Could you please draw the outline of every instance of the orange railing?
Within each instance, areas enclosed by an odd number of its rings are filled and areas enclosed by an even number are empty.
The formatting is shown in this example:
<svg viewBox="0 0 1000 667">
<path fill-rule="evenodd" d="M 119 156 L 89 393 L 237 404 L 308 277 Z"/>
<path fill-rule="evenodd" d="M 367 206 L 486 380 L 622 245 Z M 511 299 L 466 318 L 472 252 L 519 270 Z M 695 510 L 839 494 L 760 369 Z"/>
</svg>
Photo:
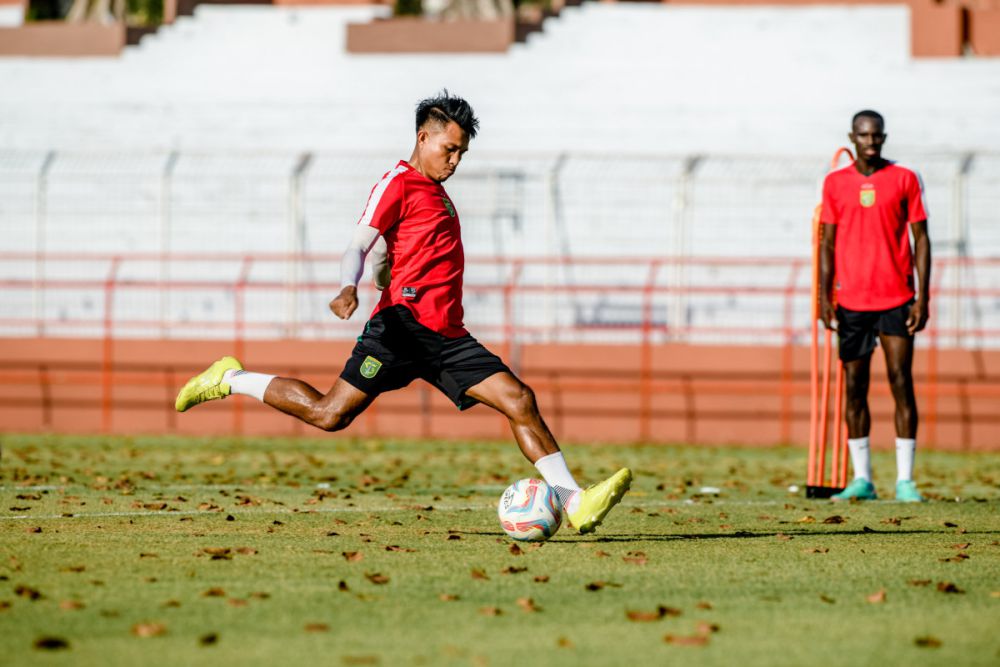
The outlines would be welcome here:
<svg viewBox="0 0 1000 667">
<path fill-rule="evenodd" d="M 678 386 L 654 370 L 654 357 L 659 346 L 673 342 L 781 346 L 780 369 L 776 369 L 780 395 L 780 441 L 789 442 L 795 417 L 794 399 L 810 393 L 799 380 L 793 353 L 806 344 L 815 322 L 810 322 L 810 301 L 815 297 L 808 258 L 526 258 L 473 257 L 467 260 L 468 275 L 475 276 L 487 267 L 494 278 L 488 281 L 466 281 L 466 300 L 495 299 L 490 321 L 466 322 L 476 336 L 502 344 L 502 353 L 516 365 L 518 346 L 533 341 L 559 342 L 606 341 L 638 346 L 639 362 L 637 415 L 640 439 L 654 440 L 655 397 Z M 296 338 L 350 339 L 357 334 L 358 322 L 341 323 L 321 310 L 292 317 L 263 317 L 259 309 L 248 308 L 248 300 L 262 294 L 331 296 L 339 288 L 331 270 L 327 280 L 254 278 L 257 267 L 316 266 L 337 266 L 336 255 L 118 254 L 0 253 L 0 286 L 6 294 L 30 295 L 36 304 L 34 312 L 18 312 L 7 306 L 0 314 L 0 330 L 8 336 L 43 338 L 66 336 L 101 339 L 100 384 L 102 427 L 111 431 L 116 373 L 115 342 L 120 339 L 159 337 L 174 339 L 226 339 L 239 356 L 249 340 Z M 938 318 L 940 304 L 1000 297 L 1000 287 L 947 287 L 944 281 L 955 269 L 1000 272 L 1000 259 L 937 259 L 932 290 L 932 315 L 927 334 L 917 340 L 927 355 L 926 373 L 920 384 L 925 441 L 935 442 L 939 395 L 937 355 L 942 340 L 988 341 L 1000 338 L 1000 330 L 983 327 L 948 328 Z M 233 300 L 228 316 L 180 321 L 167 314 L 121 313 L 118 298 L 124 292 L 139 294 L 147 303 L 175 293 L 223 292 Z M 763 298 L 770 305 L 749 321 L 711 323 L 673 322 L 656 314 L 674 298 L 688 302 L 719 297 L 746 302 Z M 540 296 L 562 304 L 572 299 L 604 297 L 634 304 L 636 317 L 594 321 L 561 321 L 532 310 L 529 303 Z M 44 304 L 56 294 L 102 293 L 101 312 L 93 317 L 46 315 Z M 195 264 L 230 267 L 229 276 L 215 280 L 178 278 L 179 267 Z M 541 280 L 539 274 L 569 266 L 577 268 L 575 283 Z M 0 369 L 2 382 L 27 381 L 14 364 Z M 669 284 L 669 268 L 686 267 L 684 284 Z M 234 427 L 243 423 L 242 408 L 233 406 Z M 742 279 L 723 279 L 718 276 L 738 271 Z M 375 292 L 367 287 L 363 293 L 370 303 Z M 34 277 L 15 276 L 15 268 L 23 274 L 34 270 Z M 141 276 L 129 272 L 138 266 L 146 272 Z M 58 275 L 90 275 L 94 278 L 62 277 Z"/>
</svg>

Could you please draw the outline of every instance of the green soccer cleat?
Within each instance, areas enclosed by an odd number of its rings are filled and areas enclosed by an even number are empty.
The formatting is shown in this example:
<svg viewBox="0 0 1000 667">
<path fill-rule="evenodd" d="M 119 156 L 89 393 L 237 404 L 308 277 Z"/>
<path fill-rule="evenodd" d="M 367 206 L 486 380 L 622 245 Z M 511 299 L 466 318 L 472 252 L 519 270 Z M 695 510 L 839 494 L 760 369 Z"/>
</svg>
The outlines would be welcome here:
<svg viewBox="0 0 1000 667">
<path fill-rule="evenodd" d="M 204 371 L 190 379 L 178 393 L 175 403 L 175 409 L 179 412 L 183 412 L 196 405 L 206 401 L 225 398 L 232 392 L 229 384 L 223 382 L 223 376 L 227 370 L 243 370 L 243 366 L 235 357 L 225 356 L 215 362 Z"/>
<path fill-rule="evenodd" d="M 627 468 L 623 468 L 607 479 L 580 491 L 580 501 L 576 510 L 567 516 L 570 524 L 580 534 L 592 533 L 611 510 L 623 497 L 630 487 L 632 479 L 632 471 Z"/>
<path fill-rule="evenodd" d="M 856 478 L 841 492 L 830 497 L 832 501 L 842 501 L 854 499 L 861 500 L 873 500 L 877 499 L 877 494 L 874 486 L 871 481 L 860 478 Z"/>
<path fill-rule="evenodd" d="M 915 482 L 911 480 L 899 480 L 896 485 L 896 500 L 902 502 L 919 503 L 925 500 L 918 491 Z"/>
</svg>

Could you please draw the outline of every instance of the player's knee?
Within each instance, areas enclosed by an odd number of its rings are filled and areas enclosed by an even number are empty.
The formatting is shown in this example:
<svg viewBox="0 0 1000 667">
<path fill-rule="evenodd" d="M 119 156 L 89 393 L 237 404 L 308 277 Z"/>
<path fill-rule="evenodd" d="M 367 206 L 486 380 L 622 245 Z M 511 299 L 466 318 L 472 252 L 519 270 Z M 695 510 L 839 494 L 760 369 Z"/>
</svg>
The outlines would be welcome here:
<svg viewBox="0 0 1000 667">
<path fill-rule="evenodd" d="M 328 432 L 333 432 L 341 430 L 347 427 L 354 418 L 340 411 L 330 410 L 325 410 L 316 413 L 310 421 L 317 427 Z"/>
<path fill-rule="evenodd" d="M 525 384 L 521 383 L 519 387 L 513 394 L 510 401 L 510 416 L 518 420 L 530 419 L 537 415 L 538 410 L 535 395 L 532 389 Z"/>
<path fill-rule="evenodd" d="M 892 393 L 896 396 L 903 396 L 907 395 L 911 392 L 912 380 L 909 374 L 903 371 L 889 371 L 889 382 Z"/>
</svg>

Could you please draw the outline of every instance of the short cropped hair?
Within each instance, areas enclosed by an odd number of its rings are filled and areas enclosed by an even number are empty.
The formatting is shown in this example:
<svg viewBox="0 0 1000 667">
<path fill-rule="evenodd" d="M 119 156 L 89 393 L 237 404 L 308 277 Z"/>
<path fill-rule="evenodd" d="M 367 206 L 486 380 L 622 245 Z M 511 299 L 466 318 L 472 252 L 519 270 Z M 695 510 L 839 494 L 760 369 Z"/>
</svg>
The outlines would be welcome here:
<svg viewBox="0 0 1000 667">
<path fill-rule="evenodd" d="M 448 122 L 454 122 L 468 134 L 469 138 L 475 138 L 479 127 L 479 123 L 470 104 L 465 99 L 450 94 L 447 89 L 443 89 L 438 95 L 421 100 L 416 107 L 416 128 L 418 132 L 429 119 L 446 126 Z"/>
<path fill-rule="evenodd" d="M 885 122 L 883 116 L 879 113 L 870 109 L 866 109 L 856 113 L 852 119 L 851 127 L 853 128 L 858 119 L 863 118 L 869 118 L 878 121 L 884 130 L 885 127 Z"/>
</svg>

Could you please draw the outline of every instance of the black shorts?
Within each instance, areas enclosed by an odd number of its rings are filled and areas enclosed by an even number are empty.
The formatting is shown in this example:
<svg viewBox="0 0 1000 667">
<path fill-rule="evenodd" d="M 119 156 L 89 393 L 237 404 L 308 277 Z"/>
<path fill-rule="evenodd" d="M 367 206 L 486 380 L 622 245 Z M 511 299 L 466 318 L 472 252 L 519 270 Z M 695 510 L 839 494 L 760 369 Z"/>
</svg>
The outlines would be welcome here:
<svg viewBox="0 0 1000 667">
<path fill-rule="evenodd" d="M 913 339 L 907 330 L 906 323 L 913 299 L 897 307 L 881 311 L 854 311 L 838 306 L 836 313 L 839 342 L 839 356 L 841 361 L 846 362 L 862 358 L 871 354 L 877 345 L 878 333 Z"/>
<path fill-rule="evenodd" d="M 465 395 L 466 390 L 496 373 L 510 371 L 501 359 L 468 334 L 458 338 L 449 338 L 418 323 L 408 308 L 398 305 L 380 311 L 368 321 L 340 377 L 356 388 L 371 396 L 405 387 L 418 377 L 436 387 L 463 411 L 479 402 Z"/>
</svg>

